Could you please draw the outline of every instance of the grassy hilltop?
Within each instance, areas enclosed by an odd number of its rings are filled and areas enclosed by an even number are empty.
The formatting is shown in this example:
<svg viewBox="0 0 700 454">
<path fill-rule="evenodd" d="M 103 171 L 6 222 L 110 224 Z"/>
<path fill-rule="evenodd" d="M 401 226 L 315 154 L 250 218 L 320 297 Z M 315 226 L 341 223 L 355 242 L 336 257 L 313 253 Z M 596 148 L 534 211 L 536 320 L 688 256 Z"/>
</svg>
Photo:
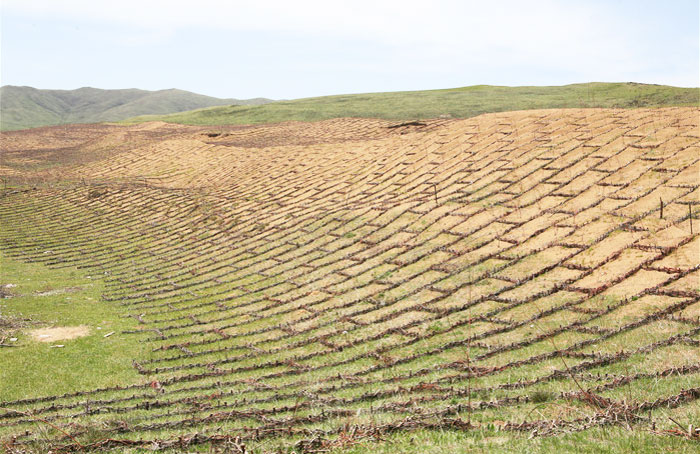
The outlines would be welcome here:
<svg viewBox="0 0 700 454">
<path fill-rule="evenodd" d="M 455 118 L 467 118 L 490 112 L 553 108 L 603 107 L 614 108 L 685 106 L 697 106 L 700 102 L 700 89 L 632 83 L 592 83 L 559 86 L 531 87 L 512 87 L 481 85 L 450 89 L 327 96 L 275 102 L 263 105 L 247 106 L 220 106 L 166 115 L 149 115 L 129 119 L 126 123 L 133 123 L 157 120 L 175 123 L 199 125 L 251 124 L 290 121 L 314 121 L 342 117 L 360 117 L 399 120 L 421 118 L 434 118 L 445 114 Z"/>
</svg>

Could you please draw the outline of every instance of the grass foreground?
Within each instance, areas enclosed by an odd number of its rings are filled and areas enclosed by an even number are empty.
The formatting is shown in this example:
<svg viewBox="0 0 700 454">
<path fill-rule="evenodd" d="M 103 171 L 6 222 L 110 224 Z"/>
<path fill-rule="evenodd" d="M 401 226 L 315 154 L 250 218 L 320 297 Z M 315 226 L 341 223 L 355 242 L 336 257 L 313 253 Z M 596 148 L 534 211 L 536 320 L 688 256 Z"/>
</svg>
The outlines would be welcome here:
<svg viewBox="0 0 700 454">
<path fill-rule="evenodd" d="M 269 440 L 251 445 L 233 441 L 229 446 L 214 446 L 206 444 L 189 446 L 186 452 L 198 453 L 269 454 L 275 453 L 320 452 L 335 454 L 362 454 L 370 452 L 377 454 L 409 454 L 413 453 L 438 454 L 446 453 L 459 454 L 491 453 L 496 454 L 543 454 L 548 453 L 607 454 L 625 453 L 650 454 L 664 453 L 689 454 L 698 453 L 698 442 L 687 438 L 659 434 L 651 431 L 649 426 L 646 432 L 637 427 L 633 430 L 617 427 L 605 427 L 560 435 L 555 437 L 534 437 L 526 432 L 521 434 L 502 432 L 491 429 L 480 429 L 465 431 L 448 429 L 421 429 L 368 438 L 348 438 L 325 445 L 319 440 L 285 439 Z M 146 448 L 125 448 L 122 452 L 130 454 L 145 454 L 153 451 Z M 182 453 L 182 448 L 163 449 L 166 454 Z M 92 432 L 91 436 L 96 440 L 100 438 L 99 432 Z"/>
<path fill-rule="evenodd" d="M 419 452 L 428 454 L 449 452 L 453 454 L 482 453 L 518 453 L 522 454 L 537 453 L 611 453 L 630 452 L 650 454 L 665 452 L 684 453 L 697 452 L 698 447 L 697 442 L 675 437 L 666 437 L 638 431 L 630 431 L 620 428 L 594 429 L 585 433 L 573 433 L 556 437 L 531 438 L 526 434 L 518 436 L 496 432 L 482 431 L 468 432 L 454 431 L 424 430 L 411 433 L 402 433 L 388 438 L 384 441 L 370 446 L 365 444 L 334 450 L 339 454 L 358 454 L 367 452 L 370 448 L 376 454 L 398 454 Z"/>
</svg>

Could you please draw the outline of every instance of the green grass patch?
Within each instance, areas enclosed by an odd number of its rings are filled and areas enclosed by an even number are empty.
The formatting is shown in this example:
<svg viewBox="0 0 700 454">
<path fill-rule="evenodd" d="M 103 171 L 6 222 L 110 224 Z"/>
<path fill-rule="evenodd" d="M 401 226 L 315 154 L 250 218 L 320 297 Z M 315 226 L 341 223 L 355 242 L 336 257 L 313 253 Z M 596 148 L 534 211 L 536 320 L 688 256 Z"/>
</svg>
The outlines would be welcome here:
<svg viewBox="0 0 700 454">
<path fill-rule="evenodd" d="M 133 320 L 122 317 L 121 308 L 114 302 L 106 302 L 101 299 L 104 284 L 101 278 L 90 271 L 73 267 L 52 268 L 36 263 L 24 263 L 2 254 L 0 258 L 0 285 L 13 284 L 11 297 L 0 299 L 0 319 L 25 321 L 4 327 L 0 337 L 6 336 L 6 343 L 15 347 L 0 349 L 0 401 L 57 394 L 109 386 L 131 384 L 144 380 L 132 366 L 132 359 L 146 356 L 146 344 L 139 342 L 139 335 L 122 334 L 123 330 L 134 328 Z M 75 339 L 46 342 L 37 341 L 30 334 L 36 328 L 85 326 L 89 334 Z M 115 333 L 104 338 L 110 331 Z M 65 345 L 60 349 L 54 345 Z M 9 338 L 17 338 L 13 343 Z"/>
<path fill-rule="evenodd" d="M 640 431 L 630 431 L 620 428 L 598 428 L 579 433 L 573 433 L 555 437 L 547 437 L 528 439 L 528 434 L 516 434 L 484 430 L 466 432 L 447 430 L 420 430 L 413 432 L 399 433 L 388 436 L 385 441 L 378 443 L 362 443 L 343 449 L 330 451 L 336 454 L 357 454 L 371 451 L 376 454 L 425 453 L 443 453 L 447 452 L 455 454 L 478 453 L 583 453 L 643 453 L 654 454 L 662 452 L 687 453 L 697 453 L 698 446 L 696 442 L 676 437 L 666 437 Z"/>
</svg>

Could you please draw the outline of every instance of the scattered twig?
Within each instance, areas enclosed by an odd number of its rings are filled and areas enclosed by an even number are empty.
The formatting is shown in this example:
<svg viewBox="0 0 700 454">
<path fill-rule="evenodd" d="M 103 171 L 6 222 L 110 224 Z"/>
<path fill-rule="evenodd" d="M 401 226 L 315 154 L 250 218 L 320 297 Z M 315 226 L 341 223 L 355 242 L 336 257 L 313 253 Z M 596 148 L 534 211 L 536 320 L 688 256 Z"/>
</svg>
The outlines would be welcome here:
<svg viewBox="0 0 700 454">
<path fill-rule="evenodd" d="M 74 436 L 62 429 L 56 425 L 42 418 L 34 416 L 30 413 L 8 408 L 0 407 L 0 409 L 20 414 L 36 422 L 41 422 L 49 426 L 62 433 L 69 438 L 83 451 L 84 447 Z"/>
</svg>

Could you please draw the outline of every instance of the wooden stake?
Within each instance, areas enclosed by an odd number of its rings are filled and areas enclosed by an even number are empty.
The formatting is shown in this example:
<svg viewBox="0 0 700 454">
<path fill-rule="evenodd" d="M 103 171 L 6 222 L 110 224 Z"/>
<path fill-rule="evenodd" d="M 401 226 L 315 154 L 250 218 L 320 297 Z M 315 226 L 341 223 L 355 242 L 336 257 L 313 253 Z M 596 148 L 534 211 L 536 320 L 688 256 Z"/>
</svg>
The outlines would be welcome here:
<svg viewBox="0 0 700 454">
<path fill-rule="evenodd" d="M 471 427 L 471 412 L 472 408 L 471 389 L 471 381 L 472 375 L 470 361 L 470 343 L 468 340 L 467 345 L 467 356 L 466 361 L 467 359 L 468 387 L 468 415 L 467 424 Z"/>
<path fill-rule="evenodd" d="M 661 197 L 659 198 L 660 202 L 660 219 L 663 219 L 663 202 L 661 198 Z"/>
<path fill-rule="evenodd" d="M 690 231 L 691 235 L 693 235 L 693 231 L 692 216 L 692 210 L 690 202 L 688 205 L 689 211 L 689 215 Z"/>
</svg>

